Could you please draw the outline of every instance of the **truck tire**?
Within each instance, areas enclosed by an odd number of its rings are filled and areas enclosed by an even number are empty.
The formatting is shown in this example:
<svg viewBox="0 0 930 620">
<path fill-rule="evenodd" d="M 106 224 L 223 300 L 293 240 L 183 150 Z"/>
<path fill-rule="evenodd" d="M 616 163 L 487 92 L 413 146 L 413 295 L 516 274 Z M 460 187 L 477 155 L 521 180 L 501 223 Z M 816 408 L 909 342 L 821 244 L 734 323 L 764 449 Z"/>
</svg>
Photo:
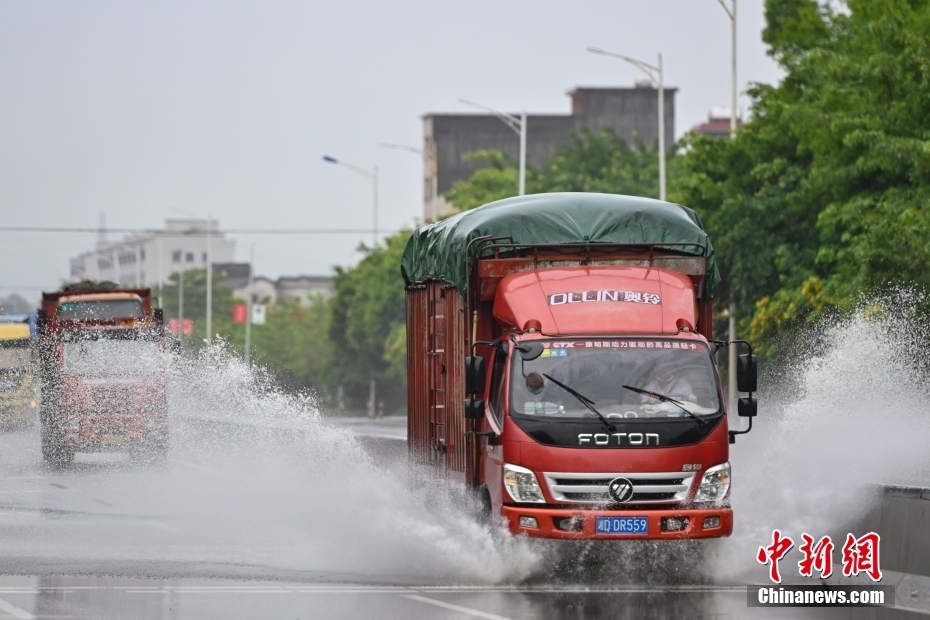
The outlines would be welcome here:
<svg viewBox="0 0 930 620">
<path fill-rule="evenodd" d="M 61 468 L 70 465 L 73 460 L 74 455 L 74 451 L 66 446 L 62 445 L 61 439 L 56 427 L 52 424 L 45 420 L 42 420 L 40 429 L 42 455 L 46 464 L 54 468 Z"/>
</svg>

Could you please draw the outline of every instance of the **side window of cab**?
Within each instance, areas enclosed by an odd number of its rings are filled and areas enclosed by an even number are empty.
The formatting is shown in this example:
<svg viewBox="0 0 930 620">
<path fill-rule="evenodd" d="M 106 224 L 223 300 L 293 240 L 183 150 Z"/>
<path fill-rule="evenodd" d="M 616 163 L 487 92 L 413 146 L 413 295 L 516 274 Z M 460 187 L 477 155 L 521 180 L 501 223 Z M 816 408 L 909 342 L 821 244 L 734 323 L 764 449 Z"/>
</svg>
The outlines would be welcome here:
<svg viewBox="0 0 930 620">
<path fill-rule="evenodd" d="M 502 343 L 494 349 L 489 394 L 489 407 L 496 421 L 501 425 L 503 417 L 503 406 L 504 380 L 507 354 L 506 345 Z"/>
</svg>

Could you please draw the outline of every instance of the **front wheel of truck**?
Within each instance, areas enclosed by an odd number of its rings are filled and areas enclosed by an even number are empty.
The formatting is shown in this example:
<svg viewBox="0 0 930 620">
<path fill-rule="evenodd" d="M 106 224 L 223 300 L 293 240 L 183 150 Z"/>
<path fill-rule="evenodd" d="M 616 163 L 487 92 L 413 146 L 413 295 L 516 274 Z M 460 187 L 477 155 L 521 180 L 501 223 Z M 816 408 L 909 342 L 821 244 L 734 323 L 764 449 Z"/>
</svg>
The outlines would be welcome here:
<svg viewBox="0 0 930 620">
<path fill-rule="evenodd" d="M 60 435 L 54 426 L 43 421 L 41 429 L 41 446 L 43 459 L 48 466 L 55 468 L 60 468 L 67 467 L 73 461 L 74 451 L 63 444 Z"/>
</svg>

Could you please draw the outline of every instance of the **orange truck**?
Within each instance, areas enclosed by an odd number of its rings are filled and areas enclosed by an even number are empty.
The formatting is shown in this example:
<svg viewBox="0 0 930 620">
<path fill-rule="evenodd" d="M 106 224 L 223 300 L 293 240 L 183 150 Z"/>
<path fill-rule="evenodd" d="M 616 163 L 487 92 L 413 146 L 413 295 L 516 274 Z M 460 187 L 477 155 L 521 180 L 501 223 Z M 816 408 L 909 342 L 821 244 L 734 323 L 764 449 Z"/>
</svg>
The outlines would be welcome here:
<svg viewBox="0 0 930 620">
<path fill-rule="evenodd" d="M 68 465 L 76 452 L 123 451 L 160 459 L 165 457 L 168 447 L 168 431 L 166 385 L 165 336 L 162 310 L 154 306 L 150 288 L 119 288 L 114 285 L 83 282 L 52 293 L 43 293 L 37 324 L 37 335 L 41 388 L 40 424 L 43 459 L 52 466 Z"/>
</svg>

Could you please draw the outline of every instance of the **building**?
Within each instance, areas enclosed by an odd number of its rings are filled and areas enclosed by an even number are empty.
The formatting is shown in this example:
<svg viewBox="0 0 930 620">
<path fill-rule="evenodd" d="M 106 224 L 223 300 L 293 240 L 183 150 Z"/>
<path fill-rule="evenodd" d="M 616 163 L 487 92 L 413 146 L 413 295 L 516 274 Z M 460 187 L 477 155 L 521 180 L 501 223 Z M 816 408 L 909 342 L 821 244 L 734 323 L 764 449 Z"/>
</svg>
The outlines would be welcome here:
<svg viewBox="0 0 930 620">
<path fill-rule="evenodd" d="M 254 277 L 250 289 L 247 280 L 240 286 L 233 286 L 233 297 L 243 301 L 247 301 L 251 290 L 253 303 L 261 303 L 271 305 L 285 299 L 294 299 L 304 306 L 310 305 L 311 296 L 319 296 L 325 299 L 331 296 L 333 291 L 333 276 L 302 275 L 298 276 L 283 276 L 275 280 L 262 276 Z"/>
<path fill-rule="evenodd" d="M 648 144 L 655 144 L 658 138 L 658 90 L 647 83 L 639 83 L 633 88 L 575 88 L 567 93 L 571 100 L 571 114 L 527 115 L 527 166 L 540 166 L 575 134 L 586 128 L 594 132 L 610 128 L 618 135 L 631 140 L 637 135 Z M 424 132 L 424 219 L 432 219 L 452 210 L 442 197 L 456 180 L 467 179 L 482 164 L 463 162 L 463 155 L 477 150 L 492 149 L 501 151 L 516 161 L 519 155 L 519 140 L 517 135 L 494 114 L 452 114 L 430 113 L 422 117 Z M 665 88 L 664 93 L 666 149 L 674 144 L 674 117 L 676 88 Z"/>
<path fill-rule="evenodd" d="M 167 281 L 171 274 L 190 269 L 206 268 L 209 253 L 211 263 L 233 263 L 236 243 L 220 232 L 217 219 L 165 219 L 165 229 L 130 235 L 118 241 L 107 241 L 102 234 L 94 249 L 83 253 L 70 260 L 70 278 L 74 281 L 82 280 L 111 281 L 124 286 L 156 286 Z"/>
<path fill-rule="evenodd" d="M 713 138 L 727 138 L 730 136 L 731 118 L 730 108 L 720 107 L 715 107 L 710 110 L 707 121 L 693 127 L 691 131 Z M 742 120 L 737 116 L 737 127 L 742 126 Z"/>
</svg>

